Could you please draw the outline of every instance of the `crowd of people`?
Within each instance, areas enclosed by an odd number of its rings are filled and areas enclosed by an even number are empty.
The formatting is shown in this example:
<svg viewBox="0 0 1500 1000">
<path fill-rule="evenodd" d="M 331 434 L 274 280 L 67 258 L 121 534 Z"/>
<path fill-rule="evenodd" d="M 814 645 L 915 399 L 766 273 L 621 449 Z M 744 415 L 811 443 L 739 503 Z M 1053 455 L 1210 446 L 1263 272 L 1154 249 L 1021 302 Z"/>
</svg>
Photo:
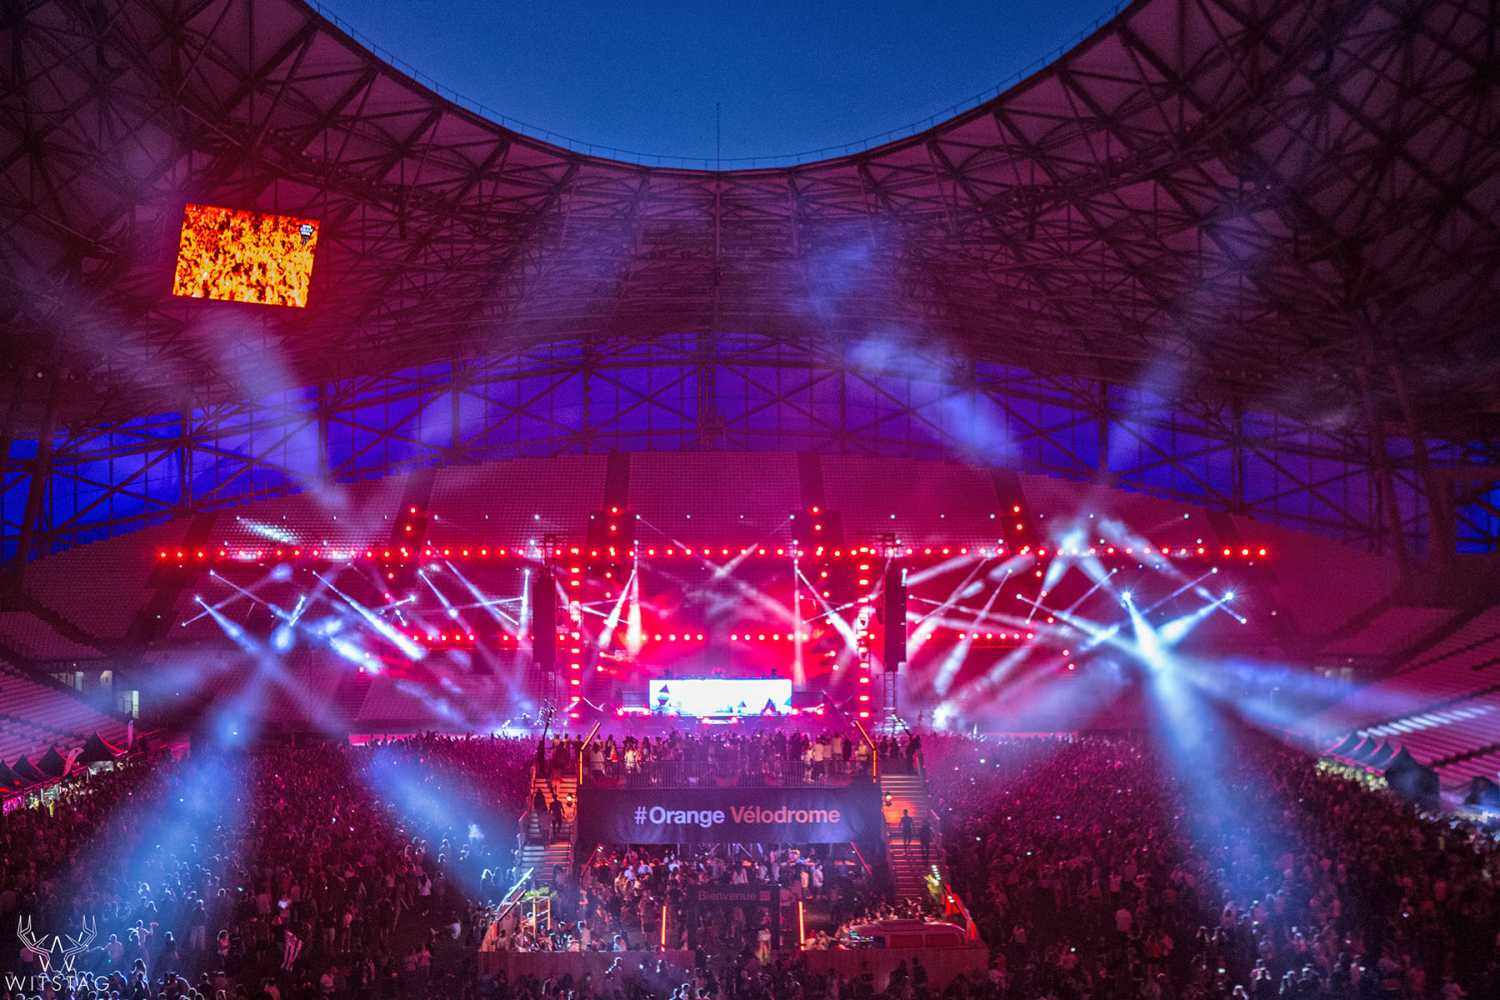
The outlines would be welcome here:
<svg viewBox="0 0 1500 1000">
<path fill-rule="evenodd" d="M 919 963 L 903 967 L 888 987 L 812 973 L 803 956 L 840 945 L 863 919 L 915 915 L 897 907 L 880 860 L 828 845 L 605 846 L 558 879 L 547 925 L 528 924 L 522 908 L 497 909 L 515 880 L 535 805 L 533 778 L 577 763 L 578 739 L 418 736 L 386 744 L 159 754 L 67 785 L 46 807 L 11 809 L 0 822 L 0 917 L 9 929 L 25 914 L 36 935 L 73 934 L 86 914 L 97 933 L 74 967 L 92 978 L 72 996 L 101 1000 L 494 997 L 498 1000 L 771 1000 L 1030 1000 L 1448 1000 L 1500 996 L 1500 851 L 1491 835 L 1450 818 L 1422 816 L 1387 792 L 1350 781 L 1297 751 L 1238 732 L 1235 746 L 1195 772 L 1157 738 L 1112 736 L 987 741 L 929 734 L 879 746 L 883 766 L 923 767 L 932 799 L 946 871 L 988 946 L 988 973 L 934 986 Z M 726 780 L 783 780 L 771 761 L 801 761 L 823 738 L 779 734 L 602 738 L 600 753 L 643 761 L 705 760 Z M 689 949 L 693 972 L 616 964 L 603 980 L 482 979 L 476 970 L 481 949 L 628 952 L 657 947 L 664 936 L 669 947 Z M 752 905 L 716 909 L 695 904 L 701 886 L 777 884 L 825 916 L 799 952 L 770 953 L 769 909 Z M 8 932 L 3 998 L 68 995 L 42 982 L 39 956 Z M 858 753 L 828 733 L 829 768 Z"/>
<path fill-rule="evenodd" d="M 983 741 L 930 738 L 928 782 L 939 813 L 952 881 L 993 951 L 993 979 L 1000 997 L 1127 998 L 1134 1000 L 1371 1000 L 1500 996 L 1500 844 L 1491 834 L 1450 817 L 1425 817 L 1390 793 L 1348 781 L 1304 753 L 1243 730 L 1229 730 L 1230 753 L 1175 754 L 1158 739 L 1109 737 Z"/>
<path fill-rule="evenodd" d="M 490 950 L 541 951 L 650 951 L 663 944 L 708 955 L 754 953 L 766 961 L 774 942 L 771 932 L 776 916 L 767 905 L 698 906 L 697 892 L 707 886 L 779 887 L 782 901 L 813 903 L 845 922 L 867 913 L 878 903 L 883 886 L 873 870 L 845 845 L 774 846 L 717 844 L 700 847 L 599 846 L 579 868 L 577 875 L 565 874 L 555 886 L 548 929 L 532 924 L 524 907 L 510 908 L 488 933 L 483 947 Z"/>
<path fill-rule="evenodd" d="M 77 934 L 83 917 L 94 925 L 93 947 L 74 958 L 73 969 L 99 998 L 370 997 L 460 996 L 474 989 L 473 963 L 489 904 L 500 899 L 514 871 L 519 819 L 525 807 L 532 740 L 424 736 L 392 746 L 281 748 L 231 754 L 199 753 L 175 761 L 167 753 L 74 783 L 45 808 L 13 810 L 0 825 L 0 918 L 10 927 L 24 913 L 38 935 Z M 4 997 L 24 996 L 56 972 L 9 935 Z M 429 795 L 433 810 L 424 815 L 412 796 Z"/>
</svg>

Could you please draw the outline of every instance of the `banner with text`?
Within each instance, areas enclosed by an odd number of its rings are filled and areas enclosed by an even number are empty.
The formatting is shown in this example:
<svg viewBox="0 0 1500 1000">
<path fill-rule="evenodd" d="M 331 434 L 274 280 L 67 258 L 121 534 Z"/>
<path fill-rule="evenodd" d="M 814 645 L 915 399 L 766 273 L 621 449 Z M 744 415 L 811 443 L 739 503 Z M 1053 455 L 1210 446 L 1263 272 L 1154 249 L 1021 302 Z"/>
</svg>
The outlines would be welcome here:
<svg viewBox="0 0 1500 1000">
<path fill-rule="evenodd" d="M 580 842 L 619 844 L 662 844 L 727 842 L 766 843 L 834 843 L 880 839 L 882 828 L 879 794 L 874 784 L 861 783 L 844 787 L 746 788 L 648 788 L 608 789 L 586 786 L 579 792 L 578 831 Z"/>
</svg>

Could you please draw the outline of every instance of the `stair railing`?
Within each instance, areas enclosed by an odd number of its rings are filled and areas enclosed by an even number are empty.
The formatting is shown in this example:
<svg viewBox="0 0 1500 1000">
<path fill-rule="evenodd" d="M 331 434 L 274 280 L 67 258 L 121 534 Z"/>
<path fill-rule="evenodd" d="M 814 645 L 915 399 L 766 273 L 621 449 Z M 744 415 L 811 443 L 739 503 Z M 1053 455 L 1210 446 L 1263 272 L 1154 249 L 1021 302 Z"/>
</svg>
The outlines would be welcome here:
<svg viewBox="0 0 1500 1000">
<path fill-rule="evenodd" d="M 978 927 L 966 905 L 949 884 L 945 880 L 942 884 L 942 889 L 946 916 L 956 912 L 963 917 L 965 924 L 965 936 L 968 941 L 976 943 L 979 939 Z"/>
<path fill-rule="evenodd" d="M 867 878 L 873 878 L 874 872 L 870 864 L 866 859 L 856 843 L 851 841 L 850 846 L 853 850 L 856 857 L 862 866 L 866 874 Z"/>
<path fill-rule="evenodd" d="M 535 871 L 535 867 L 530 867 L 523 873 L 496 906 L 492 920 L 497 924 L 501 921 L 518 905 L 524 897 L 524 888 L 527 882 L 531 880 Z"/>
<path fill-rule="evenodd" d="M 539 837 L 545 838 L 543 827 L 544 818 L 545 814 L 537 811 L 533 804 L 533 797 L 537 790 L 538 784 L 538 770 L 536 764 L 532 763 L 529 767 L 529 774 L 528 791 L 525 810 L 522 815 L 525 829 L 525 840 L 527 844 L 533 843 L 532 836 L 533 819 Z"/>
<path fill-rule="evenodd" d="M 582 786 L 584 782 L 586 753 L 589 746 L 595 737 L 602 723 L 596 721 L 585 740 L 580 746 L 577 757 L 578 788 Z"/>
<path fill-rule="evenodd" d="M 943 857 L 941 831 L 941 822 L 937 813 L 929 807 L 926 818 L 931 832 L 930 841 L 931 854 L 937 858 L 937 863 L 933 864 L 929 861 L 932 867 L 937 869 L 939 876 L 944 882 L 944 892 L 948 891 L 946 880 L 942 874 L 941 863 Z"/>
<path fill-rule="evenodd" d="M 517 849 L 522 850 L 526 846 L 532 843 L 531 836 L 531 821 L 533 813 L 528 796 L 527 804 L 518 817 L 518 827 L 521 834 Z"/>
</svg>

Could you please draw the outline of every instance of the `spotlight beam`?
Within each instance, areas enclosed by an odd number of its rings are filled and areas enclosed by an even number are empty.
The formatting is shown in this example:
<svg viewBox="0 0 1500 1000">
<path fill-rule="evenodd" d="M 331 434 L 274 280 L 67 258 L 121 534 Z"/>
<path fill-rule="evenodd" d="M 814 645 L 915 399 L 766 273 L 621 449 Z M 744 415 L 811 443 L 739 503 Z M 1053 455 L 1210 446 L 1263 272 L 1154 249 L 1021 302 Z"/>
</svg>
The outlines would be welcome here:
<svg viewBox="0 0 1500 1000">
<path fill-rule="evenodd" d="M 279 609 L 263 600 L 251 591 L 237 585 L 214 570 L 209 570 L 208 576 L 230 588 L 234 593 L 220 601 L 215 602 L 212 606 L 217 610 L 221 610 L 233 604 L 238 598 L 243 597 L 256 604 L 270 608 L 278 617 L 282 617 Z M 181 622 L 182 627 L 191 624 L 206 616 L 209 613 L 205 610 Z M 268 573 L 253 585 L 259 587 L 272 578 Z"/>
<path fill-rule="evenodd" d="M 1159 630 L 1162 640 L 1174 646 L 1183 640 L 1199 624 L 1231 598 L 1226 595 L 1182 616 L 1165 623 Z"/>
<path fill-rule="evenodd" d="M 631 574 L 619 593 L 606 617 L 604 626 L 599 634 L 598 645 L 601 650 L 608 648 L 617 629 L 629 595 L 635 584 L 637 568 L 633 565 Z"/>
<path fill-rule="evenodd" d="M 1117 638 L 1121 628 L 1120 623 L 1108 626 L 1089 620 L 1060 609 L 1052 610 L 1020 594 L 1020 599 L 1029 604 L 1034 604 L 1051 616 L 1085 633 L 1089 638 L 1082 648 L 1086 650 L 1105 643 L 1110 643 L 1128 653 L 1132 652 L 1128 645 L 1122 642 Z"/>
<path fill-rule="evenodd" d="M 983 567 L 982 562 L 977 562 L 957 587 L 953 588 L 943 602 L 934 609 L 921 617 L 916 621 L 917 628 L 912 637 L 912 646 L 913 652 L 921 647 L 933 630 L 927 624 L 929 618 L 943 615 L 958 601 L 965 590 L 979 574 Z M 916 577 L 922 574 L 914 574 L 907 584 L 911 586 Z M 962 565 L 961 561 L 950 561 L 957 565 Z"/>
<path fill-rule="evenodd" d="M 435 584 L 424 569 L 417 569 L 417 575 L 439 600 L 450 619 L 457 620 L 459 616 L 457 610 L 442 591 Z"/>
<path fill-rule="evenodd" d="M 1105 586 L 1106 582 L 1114 573 L 1118 572 L 1118 568 L 1111 568 L 1104 576 L 1097 578 L 1093 584 L 1078 598 L 1065 609 L 1065 613 L 1071 614 L 1095 593 Z"/>
<path fill-rule="evenodd" d="M 258 657 L 263 653 L 263 648 L 236 623 L 232 621 L 220 611 L 204 602 L 200 596 L 193 598 L 225 633 L 243 652 Z"/>
<path fill-rule="evenodd" d="M 410 660 L 419 661 L 425 657 L 425 651 L 379 616 L 348 595 L 339 590 L 331 581 L 319 574 L 315 574 L 316 578 L 325 583 L 332 592 L 343 600 L 365 623 L 398 649 Z"/>
<path fill-rule="evenodd" d="M 934 691 L 942 697 L 947 694 L 964 663 L 972 646 L 974 632 L 964 632 L 963 637 L 945 657 L 937 672 L 933 682 Z M 980 619 L 987 617 L 1004 587 L 1004 581 L 993 589 L 981 612 Z"/>
<path fill-rule="evenodd" d="M 1184 583 L 1171 593 L 1153 603 L 1144 609 L 1142 613 L 1148 615 L 1156 609 L 1180 596 L 1189 590 L 1199 586 L 1202 582 L 1215 574 L 1216 570 L 1209 570 L 1197 577 Z M 1203 596 L 1207 596 L 1205 591 Z"/>
<path fill-rule="evenodd" d="M 982 557 L 976 553 L 967 555 L 955 556 L 910 574 L 907 581 L 908 588 L 915 587 L 954 571 L 972 562 L 982 564 Z"/>
<path fill-rule="evenodd" d="M 840 609 L 833 608 L 801 570 L 800 567 L 795 571 L 824 612 L 810 621 L 826 618 L 844 641 L 847 652 L 858 648 L 858 639 L 851 624 L 839 613 Z M 844 608 L 852 607 L 855 602 L 851 602 L 842 606 Z"/>
<path fill-rule="evenodd" d="M 482 609 L 503 629 L 509 631 L 508 625 L 518 625 L 517 620 L 499 609 L 501 604 L 511 603 L 514 599 L 501 599 L 491 598 L 469 579 L 451 562 L 444 562 L 448 569 L 455 575 L 474 598 L 476 603 L 463 606 L 463 610 Z"/>
</svg>

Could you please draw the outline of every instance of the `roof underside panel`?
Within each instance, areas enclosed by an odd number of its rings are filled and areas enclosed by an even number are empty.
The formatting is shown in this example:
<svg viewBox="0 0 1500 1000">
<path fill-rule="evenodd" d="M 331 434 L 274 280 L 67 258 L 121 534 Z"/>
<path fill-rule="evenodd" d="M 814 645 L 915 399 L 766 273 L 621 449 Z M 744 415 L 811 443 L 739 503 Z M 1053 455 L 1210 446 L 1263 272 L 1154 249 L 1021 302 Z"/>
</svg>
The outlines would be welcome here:
<svg viewBox="0 0 1500 1000">
<path fill-rule="evenodd" d="M 1401 366 L 1416 406 L 1435 427 L 1495 407 L 1495 317 L 1500 314 L 1500 102 L 1493 22 L 1488 2 L 1140 0 L 1055 64 L 989 102 L 929 131 L 858 155 L 780 169 L 710 172 L 645 167 L 584 156 L 517 133 L 448 102 L 379 60 L 297 0 L 210 0 L 187 7 L 167 0 L 32 3 L 4 25 L 0 67 L 10 85 L 0 120 L 0 295 L 9 362 L 65 367 L 82 379 L 66 401 L 66 420 L 171 409 L 187 392 L 204 400 L 478 353 L 496 345 L 584 336 L 597 342 L 751 330 L 790 340 L 944 342 L 957 355 L 1126 382 L 1166 370 L 1181 391 L 1243 400 L 1326 421 L 1355 412 L 1356 368 Z M 183 206 L 188 200 L 316 217 L 322 230 L 308 308 L 291 310 L 174 299 L 169 291 Z"/>
</svg>

